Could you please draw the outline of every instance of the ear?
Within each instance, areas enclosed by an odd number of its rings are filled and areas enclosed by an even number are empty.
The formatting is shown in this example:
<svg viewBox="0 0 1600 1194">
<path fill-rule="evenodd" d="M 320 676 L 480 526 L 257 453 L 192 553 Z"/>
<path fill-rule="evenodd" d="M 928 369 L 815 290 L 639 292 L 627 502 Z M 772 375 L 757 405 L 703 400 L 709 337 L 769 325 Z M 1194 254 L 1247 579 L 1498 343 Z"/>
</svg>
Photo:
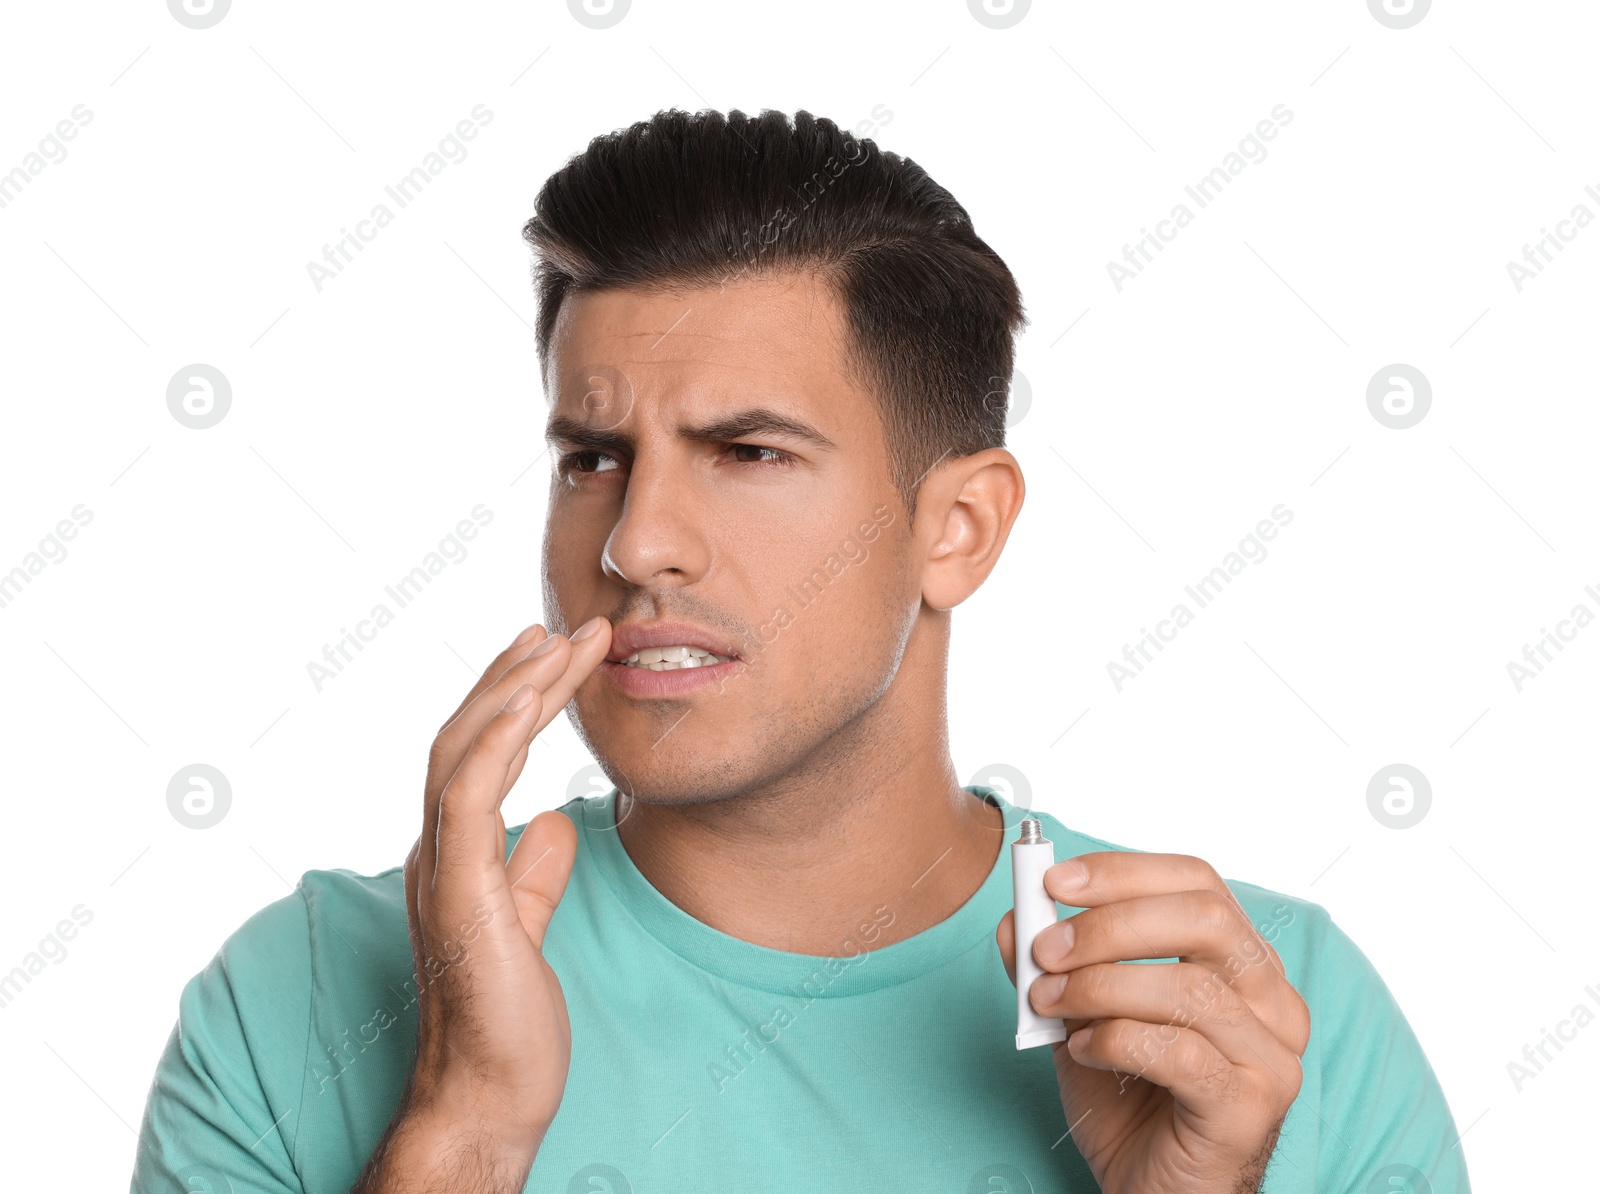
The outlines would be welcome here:
<svg viewBox="0 0 1600 1194">
<path fill-rule="evenodd" d="M 915 547 L 924 560 L 922 598 L 934 610 L 945 611 L 961 603 L 982 584 L 996 564 L 1024 501 L 1025 486 L 1021 469 L 1013 454 L 1001 447 L 962 457 L 948 458 L 927 476 L 919 493 L 914 524 L 918 529 Z"/>
</svg>

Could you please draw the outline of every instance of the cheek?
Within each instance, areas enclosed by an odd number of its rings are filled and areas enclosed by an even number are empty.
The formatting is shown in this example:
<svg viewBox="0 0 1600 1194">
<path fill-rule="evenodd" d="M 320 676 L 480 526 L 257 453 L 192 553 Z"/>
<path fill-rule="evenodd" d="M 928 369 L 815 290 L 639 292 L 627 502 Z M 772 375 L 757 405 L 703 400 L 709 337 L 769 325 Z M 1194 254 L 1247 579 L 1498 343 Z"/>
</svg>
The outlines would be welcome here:
<svg viewBox="0 0 1600 1194">
<path fill-rule="evenodd" d="M 556 597 L 560 600 L 550 609 L 583 610 L 603 578 L 602 559 L 611 526 L 594 515 L 554 497 L 547 513 L 541 551 L 543 588 L 547 603 Z"/>
<path fill-rule="evenodd" d="M 886 546 L 882 552 L 864 547 L 853 564 L 844 563 L 843 555 L 834 554 L 833 575 L 825 566 L 807 575 L 803 567 L 795 566 L 796 577 L 784 586 L 778 602 L 789 611 L 790 625 L 782 629 L 777 621 L 768 622 L 765 654 L 777 669 L 799 682 L 857 693 L 869 690 L 891 676 L 909 634 L 911 618 L 894 579 L 896 574 Z"/>
</svg>

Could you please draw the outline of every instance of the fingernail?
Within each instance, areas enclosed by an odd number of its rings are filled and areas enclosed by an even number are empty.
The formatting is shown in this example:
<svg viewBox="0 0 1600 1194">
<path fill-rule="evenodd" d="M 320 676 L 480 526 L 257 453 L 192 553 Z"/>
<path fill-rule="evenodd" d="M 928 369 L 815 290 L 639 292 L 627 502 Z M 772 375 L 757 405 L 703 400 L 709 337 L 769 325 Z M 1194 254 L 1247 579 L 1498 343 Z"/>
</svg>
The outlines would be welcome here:
<svg viewBox="0 0 1600 1194">
<path fill-rule="evenodd" d="M 1087 867 L 1082 863 L 1074 859 L 1057 864 L 1049 869 L 1049 881 L 1047 885 L 1053 892 L 1059 895 L 1069 894 L 1076 891 L 1085 885 L 1088 879 Z"/>
<path fill-rule="evenodd" d="M 1031 993 L 1031 997 L 1036 1009 L 1048 1008 L 1061 998 L 1068 976 L 1064 974 L 1046 975 L 1035 981 Z"/>
<path fill-rule="evenodd" d="M 1048 929 L 1035 940 L 1034 955 L 1042 966 L 1052 969 L 1060 964 L 1070 953 L 1074 937 L 1074 929 L 1070 922 L 1062 922 Z"/>
<path fill-rule="evenodd" d="M 531 651 L 528 657 L 531 658 L 540 656 L 552 650 L 561 640 L 560 635 L 551 635 Z"/>
<path fill-rule="evenodd" d="M 519 646 L 530 640 L 534 633 L 540 629 L 539 624 L 536 623 L 529 626 L 520 633 L 512 642 L 512 646 Z"/>
<path fill-rule="evenodd" d="M 1067 1041 L 1068 1048 L 1075 1053 L 1080 1053 L 1088 1046 L 1094 1030 L 1088 1026 L 1071 1034 Z"/>
<path fill-rule="evenodd" d="M 599 615 L 587 622 L 572 636 L 571 641 L 575 643 L 590 637 L 597 632 L 604 618 Z"/>
<path fill-rule="evenodd" d="M 511 711 L 519 710 L 528 705 L 533 697 L 534 690 L 532 684 L 523 684 L 516 690 L 505 704 L 505 709 Z"/>
</svg>

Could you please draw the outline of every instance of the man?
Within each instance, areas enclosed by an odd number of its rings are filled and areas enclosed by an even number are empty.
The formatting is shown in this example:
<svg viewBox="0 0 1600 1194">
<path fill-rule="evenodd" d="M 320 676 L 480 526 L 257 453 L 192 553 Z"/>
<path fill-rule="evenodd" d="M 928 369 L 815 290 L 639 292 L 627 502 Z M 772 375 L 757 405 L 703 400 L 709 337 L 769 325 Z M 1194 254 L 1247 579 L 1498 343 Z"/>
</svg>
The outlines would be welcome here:
<svg viewBox="0 0 1600 1194">
<path fill-rule="evenodd" d="M 420 836 L 405 864 L 374 876 L 318 870 L 244 924 L 187 988 L 144 1115 L 133 1191 L 334 1192 L 581 1190 L 1278 1192 L 1468 1188 L 1451 1115 L 1416 1038 L 1371 965 L 1319 906 L 1247 884 L 1226 884 L 1199 858 L 1131 852 L 1037 814 L 1056 852 L 1045 888 L 1073 912 L 1037 938 L 1033 1007 L 1066 1021 L 1066 1043 L 1017 1050 L 1009 847 L 1025 811 L 985 786 L 960 786 L 947 747 L 944 702 L 951 613 L 995 567 L 1024 499 L 1022 471 L 1003 443 L 1014 334 L 1026 323 L 1016 283 L 957 202 L 918 167 L 811 115 L 669 112 L 597 140 L 546 183 L 524 234 L 539 253 L 539 357 L 550 402 L 551 497 L 543 554 L 545 626 L 531 625 L 492 663 L 432 743 Z M 499 811 L 538 734 L 563 708 L 615 787 L 599 800 L 576 799 L 508 832 Z M 1000 669 L 1041 645 L 1021 620 L 990 631 Z"/>
</svg>

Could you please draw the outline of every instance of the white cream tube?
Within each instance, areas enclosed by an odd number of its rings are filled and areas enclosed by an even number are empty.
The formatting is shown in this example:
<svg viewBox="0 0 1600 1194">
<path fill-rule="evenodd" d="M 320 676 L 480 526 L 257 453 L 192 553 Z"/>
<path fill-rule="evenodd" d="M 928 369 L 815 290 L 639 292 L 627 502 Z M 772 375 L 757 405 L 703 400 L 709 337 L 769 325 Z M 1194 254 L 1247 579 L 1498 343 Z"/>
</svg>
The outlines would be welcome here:
<svg viewBox="0 0 1600 1194">
<path fill-rule="evenodd" d="M 1019 1050 L 1064 1040 L 1066 1035 L 1063 1021 L 1042 1016 L 1033 1007 L 1029 998 L 1030 986 L 1044 972 L 1033 956 L 1032 947 L 1037 934 L 1057 921 L 1057 904 L 1043 884 L 1044 873 L 1055 861 L 1053 844 L 1042 836 L 1042 823 L 1035 818 L 1024 818 L 1020 824 L 1021 836 L 1011 846 L 1013 881 L 1016 985 L 1018 1003 L 1018 1025 L 1015 1047 Z"/>
</svg>

